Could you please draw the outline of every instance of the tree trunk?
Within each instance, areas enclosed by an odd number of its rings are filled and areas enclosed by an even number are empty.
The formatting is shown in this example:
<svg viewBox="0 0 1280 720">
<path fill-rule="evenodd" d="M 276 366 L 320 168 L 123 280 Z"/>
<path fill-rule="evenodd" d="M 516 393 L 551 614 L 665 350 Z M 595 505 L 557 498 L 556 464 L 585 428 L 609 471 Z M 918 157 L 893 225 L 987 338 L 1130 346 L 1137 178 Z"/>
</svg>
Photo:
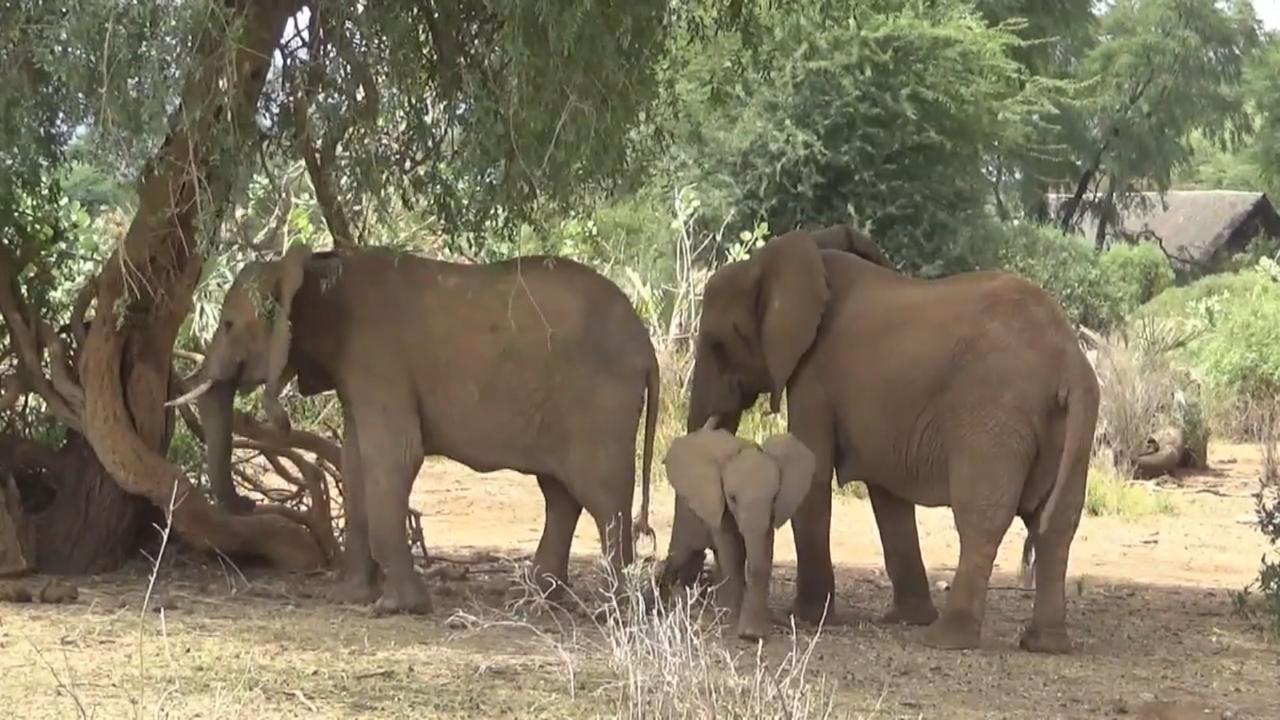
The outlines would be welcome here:
<svg viewBox="0 0 1280 720">
<path fill-rule="evenodd" d="M 154 515 L 154 511 L 145 501 L 126 493 L 110 479 L 81 435 L 70 430 L 62 447 L 55 451 L 31 441 L 7 436 L 0 438 L 0 484 L 10 483 L 6 506 L 10 523 L 17 529 L 18 553 L 24 557 L 28 570 L 47 574 L 88 574 L 105 572 L 118 568 L 136 549 L 140 531 Z M 0 537 L 0 555 L 8 554 L 9 537 Z"/>
<path fill-rule="evenodd" d="M 198 548 L 266 558 L 282 569 L 310 570 L 324 564 L 318 545 L 304 528 L 274 514 L 233 517 L 208 502 L 162 454 L 173 419 L 163 404 L 169 396 L 172 348 L 180 325 L 188 313 L 203 258 L 194 246 L 202 221 L 217 220 L 226 202 L 240 158 L 257 140 L 253 117 L 273 52 L 289 18 L 301 9 L 302 0 L 248 1 L 229 3 L 229 11 L 243 21 L 243 34 L 230 38 L 221 24 L 199 40 L 196 50 L 205 60 L 187 82 L 175 124 L 139 184 L 139 208 L 125 236 L 98 278 L 95 322 L 91 323 L 79 364 L 85 398 L 84 427 L 87 440 L 109 474 L 124 490 L 166 510 L 173 505 L 172 522 L 177 535 Z"/>
</svg>

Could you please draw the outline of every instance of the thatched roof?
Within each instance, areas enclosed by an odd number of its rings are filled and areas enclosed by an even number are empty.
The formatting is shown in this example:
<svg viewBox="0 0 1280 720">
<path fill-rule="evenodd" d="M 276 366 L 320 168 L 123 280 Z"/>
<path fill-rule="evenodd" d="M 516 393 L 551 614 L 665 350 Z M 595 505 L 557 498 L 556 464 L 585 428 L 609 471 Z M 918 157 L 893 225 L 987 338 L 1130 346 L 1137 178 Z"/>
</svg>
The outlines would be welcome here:
<svg viewBox="0 0 1280 720">
<path fill-rule="evenodd" d="M 1162 201 L 1157 192 L 1138 193 L 1132 206 L 1122 212 L 1121 227 L 1108 229 L 1111 236 L 1120 235 L 1130 239 L 1146 239 L 1159 242 L 1171 259 L 1186 265 L 1205 265 L 1223 246 L 1229 246 L 1229 252 L 1240 252 L 1259 231 L 1280 237 L 1280 215 L 1263 192 L 1220 190 L 1168 191 Z M 1079 230 L 1090 240 L 1096 235 L 1097 218 L 1091 212 L 1082 212 L 1079 218 Z M 1056 215 L 1058 207 L 1070 196 L 1052 193 L 1048 198 L 1050 210 Z"/>
</svg>

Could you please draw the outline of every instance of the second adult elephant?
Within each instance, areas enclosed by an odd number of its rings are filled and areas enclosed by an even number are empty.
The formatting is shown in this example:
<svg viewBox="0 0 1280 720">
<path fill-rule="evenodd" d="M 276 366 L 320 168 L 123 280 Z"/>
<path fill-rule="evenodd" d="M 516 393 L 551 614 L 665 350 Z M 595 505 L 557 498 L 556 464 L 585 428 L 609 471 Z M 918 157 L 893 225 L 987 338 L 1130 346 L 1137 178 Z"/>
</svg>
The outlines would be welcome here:
<svg viewBox="0 0 1280 720">
<path fill-rule="evenodd" d="M 789 430 L 816 455 L 814 482 L 791 522 L 797 551 L 796 614 L 813 622 L 825 616 L 836 591 L 830 549 L 832 481 L 866 480 L 894 596 L 885 620 L 930 625 L 924 641 L 939 648 L 972 648 L 979 644 L 988 584 L 998 546 L 1015 515 L 1023 518 L 1034 546 L 1036 593 L 1032 620 L 1019 642 L 1028 651 L 1061 652 L 1070 650 L 1065 621 L 1065 577 L 1070 546 L 1081 514 L 1100 393 L 1098 381 L 1059 303 L 1045 291 L 1018 276 L 1001 272 L 974 272 L 928 280 L 907 277 L 845 250 L 820 250 L 813 233 L 797 230 L 769 240 L 754 256 L 722 267 L 706 282 L 686 426 L 692 431 L 714 416 L 725 429 L 736 429 L 741 413 L 765 393 L 775 413 L 786 392 Z M 944 612 L 935 610 L 920 551 L 914 506 L 951 506 L 960 540 L 959 562 Z M 686 579 L 705 541 L 705 526 L 685 504 L 677 502 L 666 577 Z"/>
<path fill-rule="evenodd" d="M 206 432 L 209 476 L 222 504 L 244 511 L 246 503 L 233 489 L 230 471 L 232 401 L 235 392 L 266 384 L 262 399 L 273 425 L 288 425 L 277 394 L 295 374 L 303 396 L 335 389 L 343 408 L 345 432 L 342 465 L 348 519 L 344 582 L 334 592 L 338 600 L 376 603 L 380 611 L 430 612 L 431 604 L 425 583 L 415 571 L 405 532 L 410 488 L 426 454 L 444 455 L 481 472 L 509 469 L 535 475 L 545 499 L 545 525 L 534 557 L 535 577 L 566 581 L 571 541 L 583 507 L 595 518 L 606 554 L 618 569 L 633 560 L 632 517 L 637 425 L 645 405 L 641 511 L 637 529 L 647 529 L 649 482 L 659 397 L 658 366 L 647 331 L 627 297 L 615 284 L 584 265 L 560 257 L 526 257 L 485 265 L 453 264 L 380 249 L 314 253 L 296 245 L 280 261 L 249 264 L 239 273 L 224 299 L 219 324 L 195 377 L 196 388 L 175 403 L 198 398 Z"/>
</svg>

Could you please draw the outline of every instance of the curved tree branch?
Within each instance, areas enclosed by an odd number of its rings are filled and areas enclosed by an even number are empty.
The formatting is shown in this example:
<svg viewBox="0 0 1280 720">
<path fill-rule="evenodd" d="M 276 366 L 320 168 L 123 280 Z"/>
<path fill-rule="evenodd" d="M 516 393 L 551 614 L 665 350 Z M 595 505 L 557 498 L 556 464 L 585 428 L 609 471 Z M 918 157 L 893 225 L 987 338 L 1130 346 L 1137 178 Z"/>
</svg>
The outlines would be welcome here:
<svg viewBox="0 0 1280 720">
<path fill-rule="evenodd" d="M 25 306 L 17 287 L 17 264 L 11 253 L 5 248 L 0 248 L 0 310 L 8 329 L 12 343 L 17 354 L 20 371 L 30 388 L 41 396 L 57 419 L 69 428 L 79 431 L 81 427 L 81 412 L 44 376 L 40 339 L 26 317 Z"/>
</svg>

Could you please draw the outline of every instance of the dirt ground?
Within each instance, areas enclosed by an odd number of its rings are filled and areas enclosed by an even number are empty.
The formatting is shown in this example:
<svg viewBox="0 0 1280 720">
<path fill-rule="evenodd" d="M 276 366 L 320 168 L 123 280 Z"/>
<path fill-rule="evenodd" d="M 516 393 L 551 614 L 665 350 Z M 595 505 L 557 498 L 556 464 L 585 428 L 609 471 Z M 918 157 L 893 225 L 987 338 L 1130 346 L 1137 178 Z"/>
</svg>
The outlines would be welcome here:
<svg viewBox="0 0 1280 720">
<path fill-rule="evenodd" d="M 509 580 L 498 574 L 433 585 L 437 608 L 430 618 L 374 618 L 360 608 L 332 606 L 314 597 L 327 583 L 322 577 L 290 582 L 265 573 L 183 555 L 162 565 L 147 612 L 141 609 L 151 567 L 143 561 L 111 576 L 79 580 L 79 599 L 72 605 L 0 605 L 0 705 L 14 718 L 104 717 L 408 717 L 525 718 L 607 717 L 605 696 L 613 691 L 602 668 L 567 663 L 544 639 L 520 627 L 461 628 L 447 620 L 455 607 L 477 614 L 496 606 Z M 838 565 L 838 623 L 823 629 L 810 669 L 835 685 L 835 716 L 891 718 L 1133 718 L 1140 704 L 1155 699 L 1197 699 L 1234 718 L 1280 718 L 1280 646 L 1268 644 L 1232 611 L 1231 594 L 1254 579 L 1266 542 L 1251 523 L 1258 465 L 1257 448 L 1219 444 L 1211 449 L 1211 472 L 1185 477 L 1174 493 L 1180 514 L 1129 519 L 1086 517 L 1076 538 L 1070 568 L 1069 624 L 1078 649 L 1067 657 L 1037 656 L 1016 649 L 1017 634 L 1031 613 L 1031 594 L 1013 588 L 1024 529 L 1015 521 L 999 554 L 981 650 L 943 653 L 921 646 L 917 629 L 870 624 L 890 597 L 872 514 L 866 501 L 838 495 L 832 551 Z M 542 526 L 542 500 L 533 478 L 509 473 L 478 475 L 451 463 L 429 463 L 415 487 L 414 506 L 422 511 L 429 550 L 457 554 L 484 550 L 512 557 L 533 552 Z M 921 542 L 932 581 L 950 581 L 957 554 L 956 534 L 947 509 L 920 509 Z M 777 623 L 768 653 L 785 652 L 787 608 L 793 591 L 794 551 L 789 530 L 779 533 L 772 607 Z M 599 556 L 595 527 L 584 514 L 574 545 L 576 573 Z M 654 491 L 654 523 L 662 550 L 670 529 L 671 495 L 663 486 Z M 945 602 L 945 588 L 936 587 L 935 601 Z M 802 642 L 814 632 L 801 626 Z"/>
</svg>

